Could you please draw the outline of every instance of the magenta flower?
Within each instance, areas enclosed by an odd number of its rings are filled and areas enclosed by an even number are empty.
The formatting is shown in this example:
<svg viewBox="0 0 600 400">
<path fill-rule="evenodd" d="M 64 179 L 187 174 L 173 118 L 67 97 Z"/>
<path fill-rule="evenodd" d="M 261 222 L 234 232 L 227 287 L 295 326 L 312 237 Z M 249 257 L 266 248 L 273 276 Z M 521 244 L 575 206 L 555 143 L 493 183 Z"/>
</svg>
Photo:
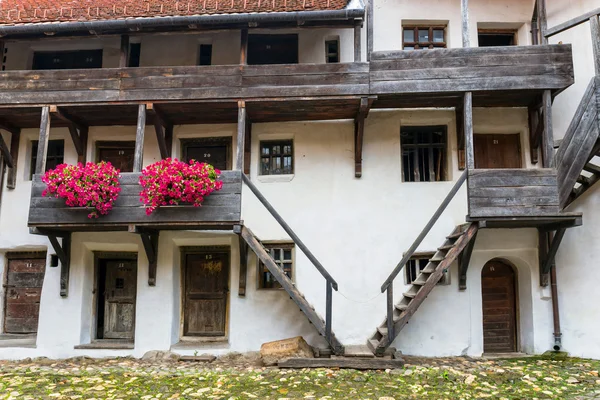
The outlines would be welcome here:
<svg viewBox="0 0 600 400">
<path fill-rule="evenodd" d="M 76 165 L 60 164 L 54 169 L 48 171 L 43 175 L 42 180 L 47 186 L 42 195 L 65 199 L 65 204 L 70 207 L 85 207 L 94 209 L 87 217 L 92 218 L 97 218 L 101 215 L 106 215 L 112 208 L 121 190 L 119 180 L 119 170 L 113 167 L 110 162 L 101 162 L 97 164 L 89 162 L 84 165 L 80 163 Z"/>
<path fill-rule="evenodd" d="M 224 182 L 217 180 L 221 172 L 208 163 L 202 163 L 192 160 L 187 164 L 176 159 L 167 158 L 146 167 L 142 172 L 139 182 L 143 189 L 140 193 L 140 200 L 146 207 L 146 214 L 149 215 L 161 206 L 176 205 L 183 203 L 191 204 L 197 207 L 201 205 L 207 195 L 222 188 Z"/>
</svg>

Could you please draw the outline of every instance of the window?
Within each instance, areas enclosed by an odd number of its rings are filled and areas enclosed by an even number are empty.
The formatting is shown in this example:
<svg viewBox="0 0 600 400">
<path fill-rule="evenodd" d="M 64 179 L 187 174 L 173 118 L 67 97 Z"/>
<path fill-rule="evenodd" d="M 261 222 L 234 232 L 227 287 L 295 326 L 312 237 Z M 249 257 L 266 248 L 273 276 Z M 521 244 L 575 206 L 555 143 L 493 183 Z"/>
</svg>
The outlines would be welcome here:
<svg viewBox="0 0 600 400">
<path fill-rule="evenodd" d="M 260 142 L 261 163 L 261 175 L 278 175 L 293 174 L 294 172 L 293 157 L 293 140 L 284 140 L 282 141 L 264 141 Z"/>
<path fill-rule="evenodd" d="M 193 159 L 197 161 L 209 163 L 219 170 L 230 170 L 232 161 L 231 159 L 232 137 L 206 137 L 208 138 L 181 139 L 182 151 L 182 157 L 183 161 L 188 162 Z"/>
<path fill-rule="evenodd" d="M 120 172 L 133 172 L 133 168 L 135 151 L 135 141 L 98 141 L 96 144 L 96 154 L 97 162 L 103 161 L 112 163 L 111 164 L 116 168 L 120 170 Z"/>
<path fill-rule="evenodd" d="M 340 62 L 339 40 L 335 39 L 336 40 L 329 40 L 325 41 L 326 61 L 328 63 L 336 63 Z"/>
<path fill-rule="evenodd" d="M 486 30 L 480 29 L 478 32 L 478 43 L 479 47 L 504 46 L 511 46 L 516 45 L 516 30 Z"/>
<path fill-rule="evenodd" d="M 128 67 L 139 67 L 140 65 L 141 47 L 141 43 L 131 43 L 130 45 L 129 52 Z"/>
<path fill-rule="evenodd" d="M 416 254 L 406 263 L 405 270 L 406 284 L 412 284 L 419 276 L 422 270 L 426 268 L 429 263 L 429 260 L 434 257 L 435 252 L 425 253 Z M 450 285 L 450 277 L 449 270 L 443 274 L 441 280 L 436 284 L 441 285 Z"/>
<path fill-rule="evenodd" d="M 265 247 L 275 262 L 291 280 L 293 276 L 293 254 L 294 244 L 292 243 L 286 244 L 279 243 L 277 244 L 266 244 Z M 280 283 L 276 280 L 265 265 L 261 262 L 259 262 L 259 289 L 280 289 L 281 287 Z"/>
<path fill-rule="evenodd" d="M 34 53 L 32 69 L 35 70 L 72 69 L 102 68 L 102 63 L 103 49 L 97 50 L 86 50 L 66 51 L 36 52 Z"/>
<path fill-rule="evenodd" d="M 278 64 L 293 64 L 298 63 L 298 34 L 251 34 L 248 38 L 248 65 Z"/>
<path fill-rule="evenodd" d="M 202 66 L 205 65 L 212 65 L 212 44 L 202 44 L 199 46 L 198 65 Z"/>
<path fill-rule="evenodd" d="M 52 169 L 56 168 L 57 165 L 64 163 L 64 140 L 49 140 L 48 145 L 46 161 L 46 171 Z M 38 141 L 36 140 L 32 142 L 30 173 L 30 180 L 35 172 L 37 160 Z"/>
<path fill-rule="evenodd" d="M 442 26 L 415 26 L 411 27 L 403 27 L 403 50 L 414 50 L 427 49 L 442 48 L 446 48 L 446 42 L 445 31 L 446 27 Z"/>
<path fill-rule="evenodd" d="M 446 126 L 434 126 L 432 127 L 403 127 L 401 130 L 401 144 L 403 176 L 403 181 L 408 182 L 431 182 L 447 180 L 446 167 Z"/>
</svg>

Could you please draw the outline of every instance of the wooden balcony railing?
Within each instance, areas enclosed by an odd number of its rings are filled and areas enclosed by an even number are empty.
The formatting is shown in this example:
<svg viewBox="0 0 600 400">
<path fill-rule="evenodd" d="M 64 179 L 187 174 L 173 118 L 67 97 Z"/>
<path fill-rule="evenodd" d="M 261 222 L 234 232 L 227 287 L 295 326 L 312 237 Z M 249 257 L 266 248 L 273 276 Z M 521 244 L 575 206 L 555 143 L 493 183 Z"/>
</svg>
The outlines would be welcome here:
<svg viewBox="0 0 600 400">
<path fill-rule="evenodd" d="M 162 207 L 158 209 L 151 215 L 146 215 L 144 206 L 140 201 L 139 194 L 142 187 L 138 184 L 140 173 L 122 173 L 120 181 L 121 185 L 121 192 L 112 210 L 106 215 L 90 219 L 88 216 L 90 209 L 66 207 L 64 199 L 58 199 L 50 197 L 43 197 L 42 193 L 46 186 L 41 180 L 39 175 L 34 176 L 32 188 L 28 225 L 43 230 L 82 231 L 119 230 L 126 230 L 132 225 L 146 228 L 171 230 L 182 229 L 231 229 L 233 225 L 240 223 L 241 205 L 241 171 L 223 171 L 221 177 L 224 184 L 222 190 L 214 192 L 206 198 L 201 208 L 186 205 Z"/>
</svg>

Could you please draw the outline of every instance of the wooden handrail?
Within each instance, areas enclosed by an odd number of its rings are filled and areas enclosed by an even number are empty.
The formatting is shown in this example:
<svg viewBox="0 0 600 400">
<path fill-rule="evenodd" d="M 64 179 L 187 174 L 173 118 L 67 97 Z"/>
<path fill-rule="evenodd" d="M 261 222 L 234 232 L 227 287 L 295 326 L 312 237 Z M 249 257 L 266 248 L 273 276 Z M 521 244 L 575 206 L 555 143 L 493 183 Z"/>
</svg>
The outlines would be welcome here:
<svg viewBox="0 0 600 400">
<path fill-rule="evenodd" d="M 270 213 L 284 230 L 292 239 L 295 243 L 302 251 L 326 280 L 331 284 L 332 288 L 338 291 L 338 284 L 312 253 L 291 228 L 251 181 L 245 173 L 241 174 L 243 182 L 247 185 L 257 198 Z"/>
<path fill-rule="evenodd" d="M 593 10 L 582 15 L 572 19 L 548 29 L 544 33 L 544 37 L 548 38 L 569 29 L 581 24 L 587 21 L 592 17 L 600 14 L 600 8 L 596 8 L 598 9 Z"/>
<path fill-rule="evenodd" d="M 453 187 L 419 235 L 412 245 L 381 287 L 381 292 L 384 293 L 393 282 L 398 274 L 413 255 L 416 250 L 426 236 L 454 197 L 467 178 L 468 173 L 468 169 L 465 170 Z"/>
</svg>

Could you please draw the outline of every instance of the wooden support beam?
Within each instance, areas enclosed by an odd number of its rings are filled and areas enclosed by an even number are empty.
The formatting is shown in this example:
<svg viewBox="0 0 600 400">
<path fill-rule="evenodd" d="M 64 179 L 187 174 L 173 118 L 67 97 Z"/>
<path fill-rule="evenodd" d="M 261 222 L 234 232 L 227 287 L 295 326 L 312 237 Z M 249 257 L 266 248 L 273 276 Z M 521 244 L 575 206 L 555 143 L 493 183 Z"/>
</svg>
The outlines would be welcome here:
<svg viewBox="0 0 600 400">
<path fill-rule="evenodd" d="M 539 274 L 540 286 L 547 287 L 549 283 L 549 275 L 543 273 L 545 260 L 547 259 L 549 242 L 548 237 L 549 232 L 538 227 L 538 256 L 539 266 L 538 270 Z"/>
<path fill-rule="evenodd" d="M 554 262 L 555 257 L 561 242 L 563 238 L 567 228 L 562 228 L 557 230 L 552 239 L 550 247 L 544 261 L 542 272 L 544 274 L 548 274 Z"/>
<path fill-rule="evenodd" d="M 478 232 L 477 230 L 470 241 L 467 244 L 462 253 L 461 252 L 458 259 L 459 267 L 459 290 L 464 291 L 467 287 L 467 273 L 471 258 Z"/>
<path fill-rule="evenodd" d="M 241 236 L 241 230 L 238 236 L 239 242 L 240 261 L 239 270 L 239 275 L 238 296 L 244 297 L 246 293 L 247 279 L 248 251 L 248 246 L 245 240 Z"/>
<path fill-rule="evenodd" d="M 465 153 L 465 146 L 464 123 L 464 106 L 460 105 L 455 108 L 456 128 L 457 135 L 458 155 L 457 153 L 458 161 L 458 166 L 459 170 L 464 170 L 466 166 Z"/>
<path fill-rule="evenodd" d="M 46 169 L 46 161 L 48 144 L 50 129 L 50 108 L 51 107 L 47 106 L 42 107 L 40 128 L 36 163 L 35 174 L 43 174 Z"/>
<path fill-rule="evenodd" d="M 374 50 L 374 43 L 373 39 L 374 33 L 374 5 L 373 7 L 374 0 L 368 0 L 367 7 L 367 51 L 366 60 L 370 62 L 371 54 Z"/>
<path fill-rule="evenodd" d="M 238 113 L 237 136 L 237 144 L 236 159 L 235 170 L 244 170 L 244 146 L 246 137 L 247 119 L 247 115 L 245 103 L 244 101 L 238 101 Z"/>
<path fill-rule="evenodd" d="M 4 182 L 6 167 L 2 154 L 0 152 L 0 206 L 1 206 L 4 183 Z"/>
<path fill-rule="evenodd" d="M 17 172 L 18 158 L 19 153 L 20 133 L 20 129 L 19 131 L 11 133 L 11 137 L 10 152 L 12 158 L 13 166 L 8 170 L 7 183 L 7 189 L 16 189 Z"/>
<path fill-rule="evenodd" d="M 79 134 L 81 143 L 84 150 L 82 155 L 78 155 L 78 162 L 84 164 L 86 163 L 87 159 L 87 148 L 88 140 L 89 128 L 85 127 L 80 130 Z"/>
<path fill-rule="evenodd" d="M 48 238 L 61 264 L 60 283 L 60 297 L 67 297 L 69 286 L 71 246 L 71 233 L 67 233 L 62 238 L 62 245 L 58 240 L 57 236 L 53 235 L 49 235 Z"/>
<path fill-rule="evenodd" d="M 533 13 L 531 20 L 531 26 L 532 44 L 534 45 L 538 45 L 539 43 L 539 36 L 538 21 L 537 0 L 536 0 L 534 4 L 534 8 Z"/>
<path fill-rule="evenodd" d="M 143 165 L 143 160 L 144 138 L 146 122 L 146 104 L 140 104 L 138 109 L 138 113 L 136 137 L 133 172 L 141 172 Z"/>
<path fill-rule="evenodd" d="M 543 92 L 542 104 L 543 102 L 542 109 L 544 132 L 542 140 L 542 145 L 543 167 L 548 169 L 552 166 L 554 154 L 554 141 L 552 121 L 552 98 L 550 89 Z"/>
<path fill-rule="evenodd" d="M 541 40 L 540 44 L 544 45 L 548 43 L 548 37 L 546 36 L 547 30 L 547 23 L 546 4 L 545 0 L 537 0 L 538 20 L 539 27 L 541 35 Z"/>
<path fill-rule="evenodd" d="M 465 156 L 467 169 L 475 169 L 473 133 L 472 102 L 472 92 L 466 92 L 464 95 L 463 118 L 464 127 L 465 147 Z"/>
<path fill-rule="evenodd" d="M 120 56 L 119 62 L 119 66 L 120 68 L 124 68 L 128 66 L 129 54 L 130 48 L 130 44 L 129 35 L 121 35 Z"/>
<path fill-rule="evenodd" d="M 148 286 L 156 286 L 156 279 L 159 243 L 159 235 L 160 231 L 141 228 L 131 224 L 128 228 L 128 232 L 140 235 L 146 256 L 148 260 Z"/>
<path fill-rule="evenodd" d="M 170 118 L 164 114 L 164 112 L 155 104 L 149 102 L 146 106 L 146 115 L 152 117 L 156 133 L 159 150 L 162 158 L 166 158 L 171 157 L 172 150 L 173 130 L 173 124 Z"/>
<path fill-rule="evenodd" d="M 354 62 L 361 62 L 362 48 L 361 49 L 362 43 L 361 33 L 362 31 L 362 21 L 360 20 L 355 20 L 354 31 Z"/>
<path fill-rule="evenodd" d="M 248 39 L 248 29 L 242 29 L 241 32 L 241 37 L 240 58 L 240 65 L 247 65 L 247 61 Z"/>
<path fill-rule="evenodd" d="M 372 104 L 373 100 L 367 97 L 363 97 L 360 101 L 359 109 L 355 118 L 355 134 L 354 138 L 355 140 L 355 177 L 360 178 L 362 175 L 362 154 L 364 131 L 365 119 L 367 118 L 370 108 Z"/>
<path fill-rule="evenodd" d="M 528 109 L 529 140 L 530 144 L 530 152 L 531 162 L 535 164 L 538 162 L 538 156 L 542 133 L 544 124 L 543 121 L 543 116 L 539 109 L 533 106 L 529 106 Z"/>
<path fill-rule="evenodd" d="M 592 43 L 594 60 L 595 74 L 596 76 L 600 76 L 600 23 L 598 15 L 595 15 L 590 18 L 590 25 L 592 37 Z"/>
<path fill-rule="evenodd" d="M 470 47 L 470 35 L 469 12 L 469 0 L 461 0 L 461 5 L 462 27 L 462 44 L 464 48 Z"/>
<path fill-rule="evenodd" d="M 250 175 L 251 165 L 251 137 L 252 125 L 251 121 L 247 118 L 247 124 L 245 133 L 244 146 L 244 174 Z"/>
<path fill-rule="evenodd" d="M 2 135 L 0 133 L 0 154 L 2 155 L 3 163 L 4 164 L 8 165 L 9 167 L 13 167 L 14 165 L 10 151 L 5 141 L 4 140 Z"/>
<path fill-rule="evenodd" d="M 86 150 L 83 144 L 81 137 L 81 131 L 88 131 L 88 126 L 81 121 L 71 116 L 66 112 L 53 104 L 50 108 L 50 112 L 52 116 L 65 122 L 68 123 L 68 128 L 76 150 L 79 157 L 83 156 Z"/>
</svg>

